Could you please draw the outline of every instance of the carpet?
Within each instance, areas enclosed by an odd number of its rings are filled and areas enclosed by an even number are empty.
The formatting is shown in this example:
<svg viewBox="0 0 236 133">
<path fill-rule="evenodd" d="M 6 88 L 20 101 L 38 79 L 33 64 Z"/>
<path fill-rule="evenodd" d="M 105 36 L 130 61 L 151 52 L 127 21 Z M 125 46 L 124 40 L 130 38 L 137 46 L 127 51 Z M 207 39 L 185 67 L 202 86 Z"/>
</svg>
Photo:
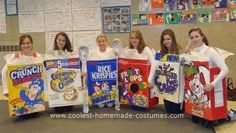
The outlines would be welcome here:
<svg viewBox="0 0 236 133">
<path fill-rule="evenodd" d="M 110 132 L 115 133 L 149 133 L 153 132 L 157 133 L 173 133 L 171 132 L 180 133 L 214 133 L 213 129 L 201 127 L 199 124 L 196 124 L 191 121 L 190 116 L 186 115 L 182 118 L 175 118 L 177 119 L 169 118 L 146 118 L 139 118 L 145 116 L 145 114 L 162 116 L 166 113 L 163 105 L 159 105 L 152 108 L 148 110 L 134 110 L 127 106 L 122 106 L 120 111 L 117 111 L 113 108 L 104 108 L 90 107 L 90 111 L 88 115 L 93 114 L 99 114 L 96 118 L 82 118 L 82 106 L 75 106 L 72 111 L 61 115 L 69 116 L 78 116 L 74 118 L 51 118 L 53 114 L 53 116 L 57 115 L 52 108 L 48 109 L 44 112 L 39 113 L 37 116 L 30 118 L 24 118 L 10 119 L 8 112 L 7 100 L 0 100 L 0 113 L 1 111 L 0 120 L 0 129 L 1 133 L 38 133 L 53 133 L 51 132 L 60 133 L 66 133 L 64 132 L 73 133 L 80 133 L 78 132 L 89 133 L 95 132 L 102 133 L 106 133 Z M 128 114 L 133 116 L 137 116 L 137 114 L 141 117 L 137 118 L 138 117 L 130 118 L 111 118 L 111 114 L 117 114 L 121 115 Z M 110 118 L 104 118 L 105 113 Z M 81 118 L 76 118 L 79 116 Z M 102 117 L 98 117 L 100 115 Z"/>
</svg>

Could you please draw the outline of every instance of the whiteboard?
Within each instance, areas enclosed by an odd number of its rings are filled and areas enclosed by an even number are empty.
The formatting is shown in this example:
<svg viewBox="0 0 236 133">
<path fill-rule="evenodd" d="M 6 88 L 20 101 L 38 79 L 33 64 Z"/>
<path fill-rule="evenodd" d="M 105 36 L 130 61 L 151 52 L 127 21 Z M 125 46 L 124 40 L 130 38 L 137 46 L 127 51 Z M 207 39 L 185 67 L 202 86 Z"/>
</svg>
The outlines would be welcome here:
<svg viewBox="0 0 236 133">
<path fill-rule="evenodd" d="M 74 9 L 72 10 L 73 18 L 73 31 L 80 30 L 101 30 L 101 13 L 100 8 L 81 8 L 79 9 Z"/>
<path fill-rule="evenodd" d="M 35 32 L 43 32 L 45 31 L 44 24 L 44 15 L 43 11 L 37 11 L 33 12 L 19 12 L 19 27 L 20 33 Z"/>
<path fill-rule="evenodd" d="M 52 11 L 47 11 L 43 12 L 45 13 L 45 28 L 47 32 L 52 31 L 70 31 L 72 30 L 71 15 L 71 10 L 50 10 Z"/>
</svg>

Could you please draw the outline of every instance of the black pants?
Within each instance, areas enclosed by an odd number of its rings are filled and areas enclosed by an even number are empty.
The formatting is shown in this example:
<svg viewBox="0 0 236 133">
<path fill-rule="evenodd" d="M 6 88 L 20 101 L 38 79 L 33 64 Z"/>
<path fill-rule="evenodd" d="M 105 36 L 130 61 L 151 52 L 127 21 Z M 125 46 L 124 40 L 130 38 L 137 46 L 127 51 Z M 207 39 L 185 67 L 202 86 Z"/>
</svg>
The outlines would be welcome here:
<svg viewBox="0 0 236 133">
<path fill-rule="evenodd" d="M 220 119 L 212 121 L 204 119 L 205 118 L 201 118 L 196 116 L 192 116 L 192 121 L 195 123 L 200 123 L 203 127 L 208 128 L 212 128 L 223 123 L 230 121 L 230 117 L 228 116 L 225 118 Z"/>
<path fill-rule="evenodd" d="M 72 111 L 73 106 L 64 106 L 62 107 L 55 107 L 54 109 L 56 113 L 62 113 Z"/>
<path fill-rule="evenodd" d="M 183 113 L 184 107 L 181 108 L 181 103 L 175 103 L 164 99 L 164 102 L 165 108 L 167 112 L 167 113 L 174 114 L 179 114 Z"/>
</svg>

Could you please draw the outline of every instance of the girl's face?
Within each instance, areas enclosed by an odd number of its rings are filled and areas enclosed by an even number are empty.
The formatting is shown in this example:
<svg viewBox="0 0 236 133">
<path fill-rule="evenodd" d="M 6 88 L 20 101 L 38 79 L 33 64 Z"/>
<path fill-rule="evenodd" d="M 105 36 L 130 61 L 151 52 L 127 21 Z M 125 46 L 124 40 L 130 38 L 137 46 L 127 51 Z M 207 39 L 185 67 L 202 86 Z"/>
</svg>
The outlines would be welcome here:
<svg viewBox="0 0 236 133">
<path fill-rule="evenodd" d="M 132 36 L 131 34 L 130 41 L 130 42 L 135 49 L 137 49 L 137 48 L 139 44 L 140 39 L 138 38 L 133 34 Z"/>
<path fill-rule="evenodd" d="M 66 42 L 65 38 L 61 35 L 59 35 L 56 40 L 57 44 L 59 50 L 63 50 L 64 47 Z"/>
<path fill-rule="evenodd" d="M 21 44 L 21 48 L 23 52 L 31 52 L 33 47 L 32 44 L 32 43 L 29 38 L 25 38 Z"/>
<path fill-rule="evenodd" d="M 100 50 L 102 49 L 102 50 L 106 49 L 107 45 L 107 41 L 104 37 L 100 37 L 97 39 L 97 43 Z"/>
<path fill-rule="evenodd" d="M 172 45 L 172 38 L 168 35 L 164 35 L 163 39 L 163 43 L 166 48 L 167 46 L 167 49 L 170 49 Z"/>
<path fill-rule="evenodd" d="M 190 33 L 190 37 L 191 43 L 197 47 L 201 46 L 203 43 L 203 38 L 198 31 L 194 31 Z"/>
</svg>

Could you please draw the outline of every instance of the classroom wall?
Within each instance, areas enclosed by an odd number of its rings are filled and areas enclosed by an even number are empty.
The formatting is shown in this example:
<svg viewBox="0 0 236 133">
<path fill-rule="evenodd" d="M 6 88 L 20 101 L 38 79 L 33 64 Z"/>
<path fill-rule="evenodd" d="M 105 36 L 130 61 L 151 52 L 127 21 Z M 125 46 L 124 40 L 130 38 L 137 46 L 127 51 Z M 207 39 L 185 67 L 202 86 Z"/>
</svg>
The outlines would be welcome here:
<svg viewBox="0 0 236 133">
<path fill-rule="evenodd" d="M 196 26 L 201 28 L 206 35 L 211 46 L 213 46 L 230 51 L 231 52 L 236 53 L 236 42 L 235 44 L 236 36 L 236 22 L 217 22 L 219 23 L 199 24 L 183 24 L 173 25 L 151 26 L 135 26 L 131 28 L 136 29 L 140 29 L 142 32 L 146 43 L 150 48 L 154 48 L 155 50 L 159 50 L 160 35 L 162 31 L 166 28 L 171 28 L 175 32 L 177 40 L 180 45 L 186 45 L 188 38 L 188 30 L 192 27 Z M 18 39 L 21 34 L 19 32 L 18 16 L 6 16 L 7 33 L 3 34 L 0 33 L 0 45 L 9 44 L 9 43 L 14 44 L 18 44 Z M 41 53 L 45 53 L 45 33 L 28 33 L 33 37 L 34 43 L 34 49 Z M 236 83 L 236 72 L 235 67 L 236 63 L 236 59 L 235 55 L 230 57 L 226 60 L 226 64 L 229 66 L 230 70 L 229 76 L 233 78 Z M 121 34 L 107 34 L 109 43 L 111 43 L 113 39 L 117 38 L 121 39 L 126 46 L 128 46 L 128 39 L 129 33 L 123 33 Z M 131 9 L 132 13 L 138 13 L 138 0 L 132 0 L 132 4 Z M 1 63 L 0 64 L 0 70 L 6 62 L 1 58 L 9 52 L 0 52 Z"/>
</svg>

